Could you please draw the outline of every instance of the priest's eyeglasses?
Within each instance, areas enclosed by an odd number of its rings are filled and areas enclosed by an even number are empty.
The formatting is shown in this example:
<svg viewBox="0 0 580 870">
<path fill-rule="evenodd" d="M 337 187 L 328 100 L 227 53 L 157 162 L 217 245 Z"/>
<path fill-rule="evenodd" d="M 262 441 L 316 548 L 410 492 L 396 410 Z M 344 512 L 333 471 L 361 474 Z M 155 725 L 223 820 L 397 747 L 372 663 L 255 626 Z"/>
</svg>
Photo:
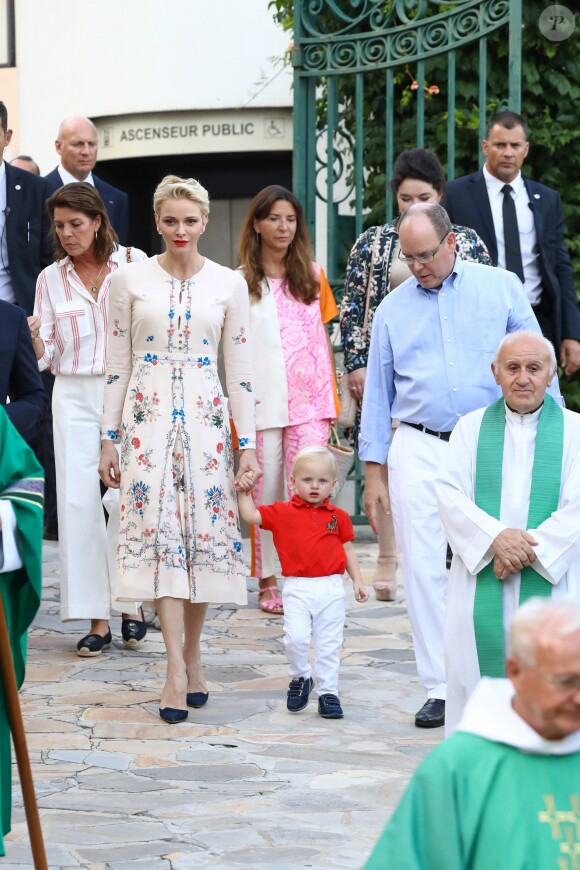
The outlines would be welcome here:
<svg viewBox="0 0 580 870">
<path fill-rule="evenodd" d="M 548 682 L 558 690 L 566 692 L 580 690 L 580 676 L 573 674 L 568 675 L 546 675 L 545 677 Z"/>
<path fill-rule="evenodd" d="M 449 234 L 450 233 L 446 233 L 439 243 L 435 251 L 417 256 L 406 256 L 400 249 L 398 253 L 398 258 L 410 267 L 412 267 L 415 260 L 419 264 L 426 264 L 433 261 L 443 243 Z"/>
</svg>

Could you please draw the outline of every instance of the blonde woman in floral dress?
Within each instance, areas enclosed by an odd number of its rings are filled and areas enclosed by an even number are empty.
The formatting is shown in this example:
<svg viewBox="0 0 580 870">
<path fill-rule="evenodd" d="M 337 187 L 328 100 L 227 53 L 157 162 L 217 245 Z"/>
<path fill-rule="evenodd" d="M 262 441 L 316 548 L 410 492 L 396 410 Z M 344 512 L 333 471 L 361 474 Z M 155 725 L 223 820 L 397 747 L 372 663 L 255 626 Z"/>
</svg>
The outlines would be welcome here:
<svg viewBox="0 0 580 870">
<path fill-rule="evenodd" d="M 255 459 L 254 403 L 249 344 L 249 305 L 247 285 L 241 275 L 204 258 L 196 248 L 209 216 L 208 194 L 196 180 L 166 176 L 154 194 L 155 221 L 167 251 L 116 276 L 111 285 L 107 373 L 100 473 L 104 482 L 121 488 L 121 514 L 117 569 L 118 599 L 155 600 L 167 652 L 167 675 L 159 710 L 161 718 L 172 723 L 187 719 L 187 706 L 200 707 L 209 699 L 200 656 L 200 638 L 208 602 L 246 604 L 246 582 L 234 480 L 228 401 L 224 396 L 217 369 L 218 346 L 222 339 L 229 402 L 240 445 L 240 475 L 247 471 L 257 480 L 261 475 Z M 120 468 L 114 444 L 121 441 Z"/>
</svg>

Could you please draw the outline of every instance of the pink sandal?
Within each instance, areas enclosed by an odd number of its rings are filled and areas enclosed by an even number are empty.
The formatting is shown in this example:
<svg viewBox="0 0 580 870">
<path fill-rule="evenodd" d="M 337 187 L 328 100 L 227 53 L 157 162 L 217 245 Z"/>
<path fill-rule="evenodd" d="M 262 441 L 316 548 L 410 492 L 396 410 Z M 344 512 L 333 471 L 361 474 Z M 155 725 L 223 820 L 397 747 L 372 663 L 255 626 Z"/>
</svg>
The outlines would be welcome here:
<svg viewBox="0 0 580 870">
<path fill-rule="evenodd" d="M 271 615 L 283 615 L 283 603 L 276 585 L 272 585 L 258 590 L 258 596 L 259 606 L 262 611 Z M 261 600 L 265 593 L 270 593 L 271 597 L 265 600 Z"/>
</svg>

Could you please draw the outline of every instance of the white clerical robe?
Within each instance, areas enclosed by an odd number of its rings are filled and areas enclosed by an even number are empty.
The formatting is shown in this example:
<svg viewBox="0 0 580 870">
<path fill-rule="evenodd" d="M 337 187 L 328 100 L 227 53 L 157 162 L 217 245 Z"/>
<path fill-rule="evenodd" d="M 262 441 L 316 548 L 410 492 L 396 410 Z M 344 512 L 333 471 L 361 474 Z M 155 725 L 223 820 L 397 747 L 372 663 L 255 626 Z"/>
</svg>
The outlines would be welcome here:
<svg viewBox="0 0 580 870">
<path fill-rule="evenodd" d="M 440 515 L 454 554 L 450 575 L 445 625 L 445 660 L 447 676 L 446 733 L 451 733 L 456 728 L 468 698 L 480 679 L 473 618 L 476 576 L 495 556 L 491 543 L 504 528 L 526 529 L 528 515 L 536 434 L 540 411 L 521 416 L 507 408 L 502 473 L 502 487 L 500 519 L 492 518 L 475 504 L 476 457 L 479 432 L 485 408 L 467 414 L 454 429 L 447 454 L 435 485 Z M 564 410 L 564 439 L 561 483 L 558 510 L 536 529 L 527 529 L 536 541 L 534 569 L 553 585 L 552 599 L 570 597 L 580 602 L 580 415 Z M 503 623 L 506 648 L 509 625 L 519 602 L 520 574 L 516 572 L 503 581 Z"/>
</svg>

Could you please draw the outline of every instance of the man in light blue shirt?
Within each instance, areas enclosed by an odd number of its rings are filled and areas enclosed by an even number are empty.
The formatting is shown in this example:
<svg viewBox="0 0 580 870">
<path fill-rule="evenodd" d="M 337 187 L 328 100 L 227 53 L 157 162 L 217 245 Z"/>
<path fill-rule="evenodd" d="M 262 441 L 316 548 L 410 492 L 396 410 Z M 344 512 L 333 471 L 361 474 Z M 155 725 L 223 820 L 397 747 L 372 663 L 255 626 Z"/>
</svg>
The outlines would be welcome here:
<svg viewBox="0 0 580 870">
<path fill-rule="evenodd" d="M 435 476 L 446 451 L 450 433 L 462 415 L 492 403 L 501 395 L 490 368 L 495 350 L 504 334 L 525 329 L 542 334 L 520 280 L 511 272 L 461 260 L 456 255 L 456 239 L 447 213 L 439 204 L 419 203 L 406 210 L 399 225 L 400 257 L 406 261 L 413 275 L 386 297 L 375 312 L 362 410 L 359 455 L 365 462 L 365 508 L 373 530 L 377 531 L 377 510 L 392 511 L 396 538 L 401 560 L 418 671 L 429 698 L 414 719 L 417 726 L 431 728 L 445 724 L 445 682 L 443 635 L 447 581 L 445 566 L 446 538 L 438 513 L 434 487 Z M 402 421 L 391 446 L 391 420 Z M 552 394 L 560 395 L 556 384 Z"/>
</svg>

